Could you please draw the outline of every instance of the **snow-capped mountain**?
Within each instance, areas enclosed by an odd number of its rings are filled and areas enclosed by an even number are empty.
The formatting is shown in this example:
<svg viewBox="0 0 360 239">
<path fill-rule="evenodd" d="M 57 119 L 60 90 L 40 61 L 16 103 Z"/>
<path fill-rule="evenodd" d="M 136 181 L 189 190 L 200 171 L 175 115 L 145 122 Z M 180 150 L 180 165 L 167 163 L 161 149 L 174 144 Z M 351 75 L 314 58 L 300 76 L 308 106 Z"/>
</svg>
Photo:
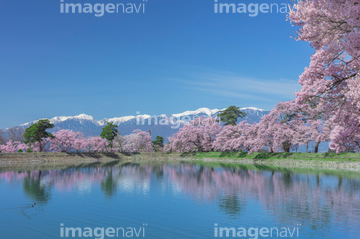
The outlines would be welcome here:
<svg viewBox="0 0 360 239">
<path fill-rule="evenodd" d="M 75 116 L 58 116 L 49 120 L 56 126 L 50 131 L 54 132 L 63 129 L 68 129 L 83 132 L 85 136 L 95 136 L 99 135 L 103 126 L 108 122 L 112 122 L 119 126 L 118 129 L 123 135 L 130 134 L 133 130 L 138 129 L 145 131 L 151 130 L 152 137 L 154 138 L 159 135 L 166 138 L 178 131 L 185 121 L 189 121 L 197 117 L 203 116 L 208 117 L 215 117 L 222 109 L 217 109 L 201 108 L 194 111 L 186 111 L 182 113 L 167 115 L 164 114 L 151 116 L 146 114 L 142 115 L 107 118 L 100 120 L 95 120 L 91 115 L 82 114 Z M 239 120 L 245 120 L 250 123 L 259 122 L 262 116 L 269 113 L 269 111 L 252 107 L 241 108 L 241 110 L 247 113 L 246 117 Z M 36 122 L 38 120 L 20 125 L 23 127 L 27 127 Z"/>
<path fill-rule="evenodd" d="M 95 120 L 92 116 L 84 114 L 79 114 L 81 115 L 73 116 L 57 116 L 51 119 L 50 120 L 52 124 L 56 124 L 69 120 L 77 120 L 81 122 L 89 121 L 95 124 L 99 124 L 100 121 Z M 35 121 L 30 122 L 20 125 L 22 126 L 26 126 L 26 127 L 32 124 L 37 122 L 39 120 L 35 120 Z"/>
<path fill-rule="evenodd" d="M 192 111 L 186 111 L 182 113 L 167 115 L 164 114 L 151 116 L 146 114 L 142 115 L 107 118 L 100 120 L 96 120 L 91 115 L 82 114 L 75 116 L 61 116 L 55 117 L 49 120 L 56 126 L 49 131 L 55 132 L 61 129 L 70 129 L 70 130 L 83 132 L 85 136 L 98 136 L 106 123 L 107 122 L 112 122 L 119 126 L 118 128 L 122 135 L 131 134 L 133 130 L 139 129 L 145 131 L 151 130 L 152 139 L 158 136 L 162 136 L 166 139 L 170 136 L 177 132 L 184 122 L 188 121 L 197 117 L 203 116 L 208 117 L 215 117 L 222 109 L 217 109 L 202 108 Z M 245 120 L 249 123 L 260 122 L 261 117 L 269 113 L 270 111 L 253 107 L 240 108 L 243 112 L 247 113 L 246 117 L 242 118 L 238 122 Z M 325 152 L 328 150 L 328 142 L 325 142 L 320 145 L 319 152 Z M 175 118 L 176 123 L 169 123 L 163 124 L 161 119 L 165 118 L 170 119 L 171 116 Z M 37 120 L 21 125 L 22 127 L 27 128 L 32 124 L 37 122 Z M 314 142 L 310 143 L 309 150 L 314 152 Z M 305 152 L 305 146 L 300 146 L 299 152 Z"/>
</svg>

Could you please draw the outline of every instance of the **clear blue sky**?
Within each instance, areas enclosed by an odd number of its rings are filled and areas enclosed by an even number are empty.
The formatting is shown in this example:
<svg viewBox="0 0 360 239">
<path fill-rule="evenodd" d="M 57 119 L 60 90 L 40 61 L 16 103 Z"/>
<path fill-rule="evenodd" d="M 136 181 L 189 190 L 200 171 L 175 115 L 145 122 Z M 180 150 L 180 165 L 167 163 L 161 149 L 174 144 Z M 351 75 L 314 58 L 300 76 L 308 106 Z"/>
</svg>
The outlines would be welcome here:
<svg viewBox="0 0 360 239">
<path fill-rule="evenodd" d="M 145 14 L 106 14 L 102 17 L 96 17 L 92 14 L 60 14 L 60 0 L 1 0 L 0 5 L 0 100 L 1 104 L 0 128 L 10 127 L 36 119 L 75 115 L 83 113 L 89 114 L 98 119 L 130 115 L 135 115 L 137 111 L 148 114 L 177 113 L 202 107 L 215 108 L 223 108 L 232 105 L 243 107 L 250 106 L 267 109 L 271 109 L 277 102 L 293 99 L 293 93 L 299 89 L 298 77 L 309 63 L 312 50 L 308 44 L 290 38 L 294 33 L 294 29 L 283 14 L 260 14 L 256 17 L 250 17 L 245 14 L 215 14 L 213 0 L 147 0 Z M 120 0 L 74 0 L 73 2 L 85 3 L 120 2 Z M 267 0 L 262 2 L 279 4 L 286 0 Z M 230 1 L 236 3 L 243 2 L 249 4 L 250 0 Z M 121 1 L 140 3 L 139 0 Z"/>
</svg>

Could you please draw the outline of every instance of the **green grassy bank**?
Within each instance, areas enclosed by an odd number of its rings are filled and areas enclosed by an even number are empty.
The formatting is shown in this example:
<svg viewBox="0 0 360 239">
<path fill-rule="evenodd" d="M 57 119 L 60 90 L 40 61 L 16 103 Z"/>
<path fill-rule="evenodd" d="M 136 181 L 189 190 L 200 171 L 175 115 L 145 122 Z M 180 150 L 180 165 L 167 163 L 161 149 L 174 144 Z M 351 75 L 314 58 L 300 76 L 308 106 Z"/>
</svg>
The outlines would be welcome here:
<svg viewBox="0 0 360 239">
<path fill-rule="evenodd" d="M 210 164 L 224 166 L 224 164 L 253 165 L 257 167 L 261 166 L 289 168 L 317 169 L 334 170 L 344 170 L 360 172 L 360 154 L 356 153 L 343 153 L 339 154 L 331 153 L 321 153 L 317 154 L 313 153 L 254 153 L 250 155 L 246 153 L 232 152 L 211 152 L 189 153 L 172 153 L 153 152 L 149 153 L 130 154 L 122 153 L 16 153 L 0 154 L 0 169 L 13 168 L 17 168 L 21 165 L 21 168 L 36 167 L 43 165 L 51 165 L 55 167 L 58 165 L 80 165 L 96 163 L 105 164 L 111 162 L 126 163 L 124 162 L 142 164 L 158 162 L 159 163 L 185 163 Z"/>
<path fill-rule="evenodd" d="M 334 153 L 254 153 L 249 155 L 248 153 L 230 152 L 200 152 L 198 153 L 183 153 L 181 157 L 190 157 L 196 159 L 212 158 L 215 159 L 251 159 L 255 161 L 260 161 L 284 159 L 316 161 L 330 161 L 353 162 L 360 162 L 360 153 L 338 153 L 340 154 Z"/>
<path fill-rule="evenodd" d="M 173 154 L 173 158 L 179 158 L 184 161 L 191 161 L 199 163 L 219 163 L 223 164 L 226 163 L 249 165 L 277 167 L 288 168 L 296 168 L 322 170 L 338 170 L 355 171 L 360 172 L 360 154 L 356 153 L 342 153 L 338 154 L 334 153 L 317 153 L 319 154 L 311 153 L 255 153 L 248 155 L 247 153 L 235 152 L 199 152 L 197 153 L 191 153 Z"/>
</svg>

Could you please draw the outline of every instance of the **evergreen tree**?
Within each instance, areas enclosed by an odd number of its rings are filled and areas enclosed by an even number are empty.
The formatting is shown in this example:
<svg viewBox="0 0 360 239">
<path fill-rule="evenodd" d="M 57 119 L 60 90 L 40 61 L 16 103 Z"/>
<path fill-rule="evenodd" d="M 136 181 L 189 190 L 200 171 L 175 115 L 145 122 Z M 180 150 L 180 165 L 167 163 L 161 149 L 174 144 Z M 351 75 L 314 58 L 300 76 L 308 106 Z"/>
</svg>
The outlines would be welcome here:
<svg viewBox="0 0 360 239">
<path fill-rule="evenodd" d="M 109 144 L 108 146 L 111 148 L 113 147 L 113 141 L 118 134 L 118 130 L 117 129 L 118 125 L 116 125 L 111 122 L 106 122 L 107 125 L 103 128 L 102 129 L 102 133 L 101 131 L 100 137 L 107 140 Z"/>
<path fill-rule="evenodd" d="M 43 150 L 42 140 L 45 138 L 53 138 L 54 136 L 50 133 L 46 132 L 47 129 L 50 129 L 54 127 L 54 125 L 50 123 L 51 122 L 47 119 L 41 119 L 36 123 L 32 125 L 25 130 L 24 136 L 25 140 L 24 142 L 30 144 L 30 145 L 36 142 L 40 143 L 39 144 L 40 152 L 44 151 Z"/>
<path fill-rule="evenodd" d="M 156 136 L 155 140 L 153 141 L 152 142 L 153 147 L 155 152 L 160 151 L 158 150 L 164 147 L 164 138 L 161 136 Z"/>
<path fill-rule="evenodd" d="M 226 125 L 236 125 L 238 118 L 242 118 L 246 116 L 246 113 L 241 111 L 239 108 L 240 107 L 233 106 L 231 106 L 229 107 L 217 115 L 220 117 L 220 121 L 224 123 Z"/>
</svg>

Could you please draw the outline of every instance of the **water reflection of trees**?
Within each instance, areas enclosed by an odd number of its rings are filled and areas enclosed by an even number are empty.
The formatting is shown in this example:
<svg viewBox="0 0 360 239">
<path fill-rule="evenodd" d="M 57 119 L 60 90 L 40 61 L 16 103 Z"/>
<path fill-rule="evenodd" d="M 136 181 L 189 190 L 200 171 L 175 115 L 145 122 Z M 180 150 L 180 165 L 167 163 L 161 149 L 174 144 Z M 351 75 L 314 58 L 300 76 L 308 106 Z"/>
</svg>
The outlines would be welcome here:
<svg viewBox="0 0 360 239">
<path fill-rule="evenodd" d="M 25 194 L 35 201 L 36 202 L 46 203 L 49 200 L 50 196 L 50 185 L 47 185 L 41 184 L 41 181 L 42 171 L 32 172 L 34 173 L 27 172 L 27 174 L 23 180 L 23 187 Z"/>
<path fill-rule="evenodd" d="M 101 188 L 105 195 L 105 196 L 110 197 L 110 198 L 116 194 L 116 190 L 117 186 L 116 181 L 113 174 L 112 169 L 111 167 L 107 173 L 106 171 L 106 174 L 105 179 L 101 181 Z"/>
<path fill-rule="evenodd" d="M 234 218 L 239 217 L 246 207 L 246 201 L 241 200 L 239 196 L 235 194 L 231 195 L 223 195 L 219 196 L 219 208 L 231 217 Z"/>
<path fill-rule="evenodd" d="M 168 168 L 168 174 L 172 181 L 176 182 L 180 185 L 184 192 L 191 195 L 199 201 L 210 200 L 219 202 L 220 209 L 231 216 L 241 214 L 242 210 L 246 210 L 246 201 L 251 200 L 258 201 L 266 210 L 271 212 L 277 218 L 279 222 L 285 225 L 290 222 L 310 226 L 315 230 L 323 230 L 332 225 L 332 220 L 354 226 L 359 228 L 360 210 L 360 193 L 359 189 L 360 179 L 346 179 L 342 177 L 334 177 L 330 176 L 322 177 L 315 175 L 295 174 L 288 172 L 255 171 L 246 169 L 214 169 L 195 166 L 183 165 L 176 168 Z"/>
<path fill-rule="evenodd" d="M 321 230 L 331 224 L 332 220 L 340 221 L 352 225 L 359 226 L 360 216 L 360 180 L 342 177 L 298 174 L 265 170 L 256 171 L 243 168 L 215 168 L 193 165 L 141 165 L 127 164 L 129 165 L 99 167 L 77 168 L 62 170 L 34 171 L 30 172 L 0 172 L 0 179 L 8 181 L 22 181 L 24 192 L 36 201 L 46 202 L 51 196 L 51 189 L 61 191 L 73 191 L 90 190 L 94 185 L 98 184 L 107 198 L 115 197 L 120 189 L 129 193 L 144 192 L 160 181 L 166 184 L 169 195 L 173 188 L 180 188 L 182 193 L 199 202 L 208 202 L 218 204 L 221 211 L 232 217 L 240 216 L 247 208 L 247 201 L 252 200 L 258 202 L 281 222 L 286 223 L 290 221 L 311 225 L 317 230 Z"/>
</svg>

